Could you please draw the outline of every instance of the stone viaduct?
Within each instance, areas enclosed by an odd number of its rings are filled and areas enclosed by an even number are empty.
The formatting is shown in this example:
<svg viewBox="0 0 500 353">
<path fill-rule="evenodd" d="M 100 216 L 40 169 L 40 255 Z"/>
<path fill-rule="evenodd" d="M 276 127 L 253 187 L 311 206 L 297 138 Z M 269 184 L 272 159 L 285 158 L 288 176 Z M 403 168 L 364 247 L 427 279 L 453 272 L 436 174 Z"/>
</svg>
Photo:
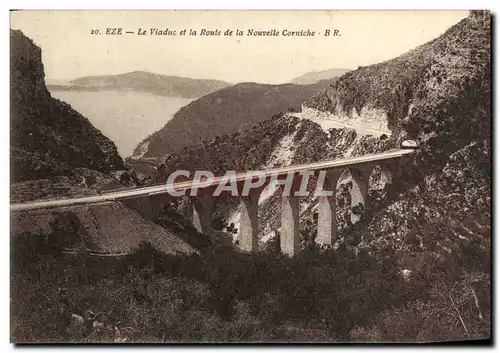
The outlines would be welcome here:
<svg viewBox="0 0 500 353">
<path fill-rule="evenodd" d="M 401 169 L 400 164 L 405 155 L 411 154 L 414 150 L 396 150 L 380 154 L 293 166 L 265 171 L 267 177 L 265 183 L 257 188 L 251 189 L 248 196 L 239 196 L 241 217 L 238 232 L 239 246 L 241 250 L 248 252 L 257 251 L 259 246 L 258 204 L 262 192 L 269 183 L 272 175 L 276 175 L 280 181 L 293 172 L 295 180 L 300 179 L 303 172 L 311 172 L 316 177 L 320 171 L 325 171 L 324 190 L 335 191 L 340 177 L 347 169 L 352 177 L 351 206 L 361 205 L 367 206 L 370 176 L 376 166 L 380 167 L 381 177 L 386 185 L 392 184 L 397 177 Z M 293 192 L 298 191 L 297 183 L 293 183 L 292 192 L 288 196 L 282 195 L 282 209 L 280 239 L 280 248 L 283 253 L 292 256 L 300 250 L 299 209 L 299 200 L 301 196 L 295 196 Z M 190 196 L 190 204 L 193 224 L 200 233 L 209 233 L 211 229 L 212 216 L 216 203 L 217 197 L 228 197 L 227 193 L 217 196 L 212 196 L 214 188 L 213 184 L 208 186 L 198 186 L 201 192 L 196 196 Z M 336 212 L 337 206 L 336 193 L 332 191 L 331 195 L 318 196 L 318 218 L 316 242 L 320 244 L 333 244 L 337 237 L 337 227 Z M 141 198 L 132 198 L 128 200 L 122 200 L 126 205 L 135 209 L 145 217 L 155 219 L 161 210 L 164 203 L 168 201 L 171 196 L 167 196 L 164 190 Z M 242 190 L 242 184 L 248 177 L 242 174 L 237 174 L 238 182 L 238 189 Z M 351 212 L 351 220 L 353 224 L 359 221 L 359 217 Z M 193 184 L 186 183 L 186 190 L 192 188 Z"/>
<path fill-rule="evenodd" d="M 299 196 L 294 195 L 298 188 L 296 182 L 306 173 L 324 176 L 323 189 L 331 191 L 336 190 L 338 181 L 343 172 L 348 170 L 352 178 L 351 205 L 355 206 L 361 203 L 366 207 L 367 203 L 370 175 L 376 166 L 380 167 L 382 177 L 386 184 L 392 184 L 397 178 L 401 168 L 400 164 L 404 157 L 414 152 L 414 149 L 397 149 L 381 153 L 330 161 L 298 165 L 262 171 L 266 178 L 264 183 L 257 188 L 253 188 L 247 196 L 240 196 L 241 212 L 239 231 L 239 246 L 242 251 L 251 252 L 258 250 L 258 221 L 257 214 L 259 198 L 262 192 L 272 179 L 279 180 L 293 175 L 292 192 L 287 194 L 283 193 L 280 240 L 281 251 L 286 254 L 292 256 L 300 250 L 299 209 Z M 174 196 L 168 195 L 166 185 L 157 185 L 148 187 L 110 192 L 106 194 L 70 199 L 11 204 L 11 211 L 39 208 L 61 207 L 71 205 L 99 203 L 114 201 L 120 201 L 139 212 L 145 218 L 156 220 L 164 205 Z M 196 196 L 191 196 L 192 220 L 198 231 L 204 233 L 210 232 L 213 212 L 217 198 L 228 195 L 213 196 L 214 185 L 221 184 L 221 177 L 216 177 L 211 183 L 197 182 L 191 180 L 174 182 L 174 190 L 190 190 L 195 188 L 199 191 Z M 337 203 L 335 191 L 327 195 L 319 196 L 317 234 L 316 241 L 321 244 L 331 244 L 336 240 L 337 234 L 336 207 Z M 244 183 L 251 177 L 248 173 L 234 174 L 240 191 Z M 352 223 L 358 222 L 358 216 L 351 214 Z"/>
</svg>

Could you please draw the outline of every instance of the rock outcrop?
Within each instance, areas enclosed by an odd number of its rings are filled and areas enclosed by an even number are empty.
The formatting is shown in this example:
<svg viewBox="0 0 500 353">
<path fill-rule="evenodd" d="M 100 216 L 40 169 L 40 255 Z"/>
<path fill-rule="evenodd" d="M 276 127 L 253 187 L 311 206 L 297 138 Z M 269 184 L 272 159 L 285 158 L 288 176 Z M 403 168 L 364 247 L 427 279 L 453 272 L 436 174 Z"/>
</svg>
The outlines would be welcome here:
<svg viewBox="0 0 500 353">
<path fill-rule="evenodd" d="M 73 109 L 67 104 L 52 98 L 45 85 L 41 51 L 35 44 L 20 31 L 11 29 L 10 39 L 11 43 L 11 82 L 10 86 L 11 96 L 11 181 L 32 180 L 57 175 L 69 175 L 74 168 L 85 167 L 106 173 L 116 169 L 124 169 L 123 161 L 117 152 L 115 144 L 106 137 L 84 117 Z"/>
</svg>

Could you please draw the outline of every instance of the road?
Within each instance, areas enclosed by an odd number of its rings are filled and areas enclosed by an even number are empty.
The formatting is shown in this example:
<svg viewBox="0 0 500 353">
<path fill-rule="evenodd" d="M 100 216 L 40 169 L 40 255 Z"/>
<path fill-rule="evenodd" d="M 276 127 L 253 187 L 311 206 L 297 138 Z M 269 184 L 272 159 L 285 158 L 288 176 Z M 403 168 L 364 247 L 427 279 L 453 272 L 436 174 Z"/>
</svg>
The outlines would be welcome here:
<svg viewBox="0 0 500 353">
<path fill-rule="evenodd" d="M 291 113 L 292 116 L 295 116 L 301 119 L 307 119 L 312 121 L 320 125 L 325 132 L 332 128 L 337 129 L 341 129 L 346 128 L 355 130 L 358 134 L 365 135 L 372 135 L 378 137 L 384 134 L 390 136 L 392 132 L 390 131 L 386 131 L 361 125 L 351 125 L 347 123 L 339 121 L 317 117 L 318 118 L 303 118 L 301 111 L 295 113 Z"/>
<path fill-rule="evenodd" d="M 110 192 L 104 194 L 84 197 L 55 200 L 50 200 L 31 202 L 12 204 L 10 206 L 11 211 L 18 211 L 34 209 L 81 205 L 96 204 L 154 195 L 162 194 L 166 193 L 166 186 L 164 184 L 147 187 Z M 300 165 L 294 165 L 280 168 L 264 170 L 262 172 L 268 177 L 275 175 L 283 175 L 292 172 L 324 170 L 366 163 L 383 160 L 398 158 L 413 153 L 415 150 L 407 149 L 398 149 L 381 153 L 329 161 L 325 161 Z M 203 188 L 218 184 L 221 180 L 221 176 L 214 178 L 211 183 L 203 182 L 193 182 L 192 180 L 175 183 L 173 186 L 176 191 L 183 190 L 188 190 L 195 187 Z M 236 174 L 236 181 L 240 182 L 253 177 L 246 172 Z"/>
</svg>

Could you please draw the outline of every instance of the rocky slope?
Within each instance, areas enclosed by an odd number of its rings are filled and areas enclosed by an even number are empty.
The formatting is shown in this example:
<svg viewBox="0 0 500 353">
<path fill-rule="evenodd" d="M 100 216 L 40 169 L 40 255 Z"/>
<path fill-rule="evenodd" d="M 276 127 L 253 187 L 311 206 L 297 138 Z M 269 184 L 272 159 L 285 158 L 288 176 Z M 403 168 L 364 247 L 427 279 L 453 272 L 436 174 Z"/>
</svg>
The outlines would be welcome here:
<svg viewBox="0 0 500 353">
<path fill-rule="evenodd" d="M 311 98 L 304 105 L 318 110 L 331 112 L 335 116 L 346 116 L 354 119 L 368 115 L 385 119 L 391 129 L 399 129 L 404 121 L 421 114 L 419 111 L 429 98 L 430 90 L 437 91 L 449 84 L 450 79 L 456 79 L 457 74 L 463 76 L 460 89 L 470 84 L 472 72 L 479 72 L 489 61 L 489 15 L 478 12 L 463 20 L 439 37 L 391 60 L 378 64 L 359 68 L 344 75 L 330 87 Z M 427 92 L 422 91 L 427 85 Z M 450 98 L 441 96 L 442 100 Z M 430 116 L 426 119 L 435 119 Z"/>
<path fill-rule="evenodd" d="M 369 243 L 390 244 L 402 250 L 414 245 L 423 252 L 441 244 L 441 251 L 452 252 L 465 242 L 478 241 L 482 249 L 488 253 L 491 228 L 491 191 L 490 186 L 491 160 L 491 72 L 490 13 L 473 10 L 470 16 L 451 28 L 442 36 L 425 46 L 428 52 L 419 54 L 417 62 L 428 60 L 423 72 L 417 71 L 423 80 L 412 79 L 412 95 L 400 101 L 400 107 L 408 106 L 408 111 L 394 116 L 389 122 L 393 127 L 420 141 L 421 151 L 415 156 L 407 183 L 414 186 L 407 188 L 400 198 L 376 215 L 365 234 L 371 233 L 376 238 Z M 396 85 L 404 86 L 405 78 L 401 76 Z M 411 61 L 407 68 L 415 65 Z"/>
<path fill-rule="evenodd" d="M 41 50 L 28 38 L 19 31 L 11 31 L 11 122 L 10 126 L 11 148 L 11 181 L 37 179 L 55 175 L 68 175 L 74 168 L 85 167 L 106 173 L 118 169 L 124 169 L 124 164 L 117 152 L 116 146 L 97 129 L 84 117 L 74 110 L 67 104 L 52 98 L 45 85 L 43 65 L 41 59 Z"/>
<path fill-rule="evenodd" d="M 293 78 L 290 82 L 294 84 L 300 84 L 304 85 L 317 83 L 322 80 L 329 80 L 333 78 L 340 77 L 351 70 L 349 69 L 335 68 L 321 71 L 313 72 L 309 72 L 297 77 Z"/>
<path fill-rule="evenodd" d="M 216 91 L 201 98 L 180 109 L 164 127 L 144 140 L 134 151 L 133 158 L 148 157 L 156 157 L 170 153 L 179 152 L 183 147 L 205 141 L 209 141 L 219 135 L 243 132 L 262 121 L 268 119 L 274 114 L 291 109 L 299 110 L 302 102 L 307 99 L 321 89 L 326 87 L 331 83 L 323 82 L 313 85 L 271 85 L 252 83 L 242 83 Z"/>
<path fill-rule="evenodd" d="M 218 80 L 196 79 L 173 76 L 169 76 L 141 71 L 137 71 L 128 73 L 116 75 L 107 75 L 82 77 L 72 80 L 66 84 L 59 84 L 53 83 L 49 85 L 49 90 L 88 91 L 111 90 L 116 91 L 132 91 L 147 92 L 155 94 L 173 97 L 194 98 L 200 97 L 231 85 L 230 83 Z"/>
</svg>

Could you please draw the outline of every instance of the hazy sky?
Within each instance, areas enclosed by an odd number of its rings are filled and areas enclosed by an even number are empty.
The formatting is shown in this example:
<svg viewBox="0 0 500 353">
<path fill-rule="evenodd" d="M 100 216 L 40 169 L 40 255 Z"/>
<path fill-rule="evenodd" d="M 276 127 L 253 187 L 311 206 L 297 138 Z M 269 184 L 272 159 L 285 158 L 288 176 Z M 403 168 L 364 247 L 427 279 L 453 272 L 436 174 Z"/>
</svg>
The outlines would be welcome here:
<svg viewBox="0 0 500 353">
<path fill-rule="evenodd" d="M 90 75 L 115 74 L 141 70 L 162 74 L 198 78 L 211 78 L 234 82 L 249 81 L 267 83 L 283 83 L 303 73 L 334 68 L 355 68 L 383 61 L 397 56 L 440 35 L 451 26 L 469 14 L 464 11 L 220 11 L 22 11 L 11 13 L 11 28 L 21 30 L 42 48 L 46 77 L 52 79 L 69 79 Z M 241 30 L 246 34 L 242 37 L 170 36 L 136 36 L 139 28 L 147 29 L 153 28 L 174 30 L 193 29 L 200 33 L 200 29 Z M 263 30 L 277 29 L 280 33 L 279 37 L 246 37 L 248 29 Z M 316 32 L 316 37 L 285 37 L 280 34 L 284 29 L 293 31 L 309 29 Z M 119 36 L 108 36 L 104 34 L 107 27 L 119 27 L 135 33 Z M 323 35 L 326 29 L 339 29 L 341 36 L 337 37 Z M 91 29 L 99 29 L 102 35 L 91 35 Z"/>
</svg>

